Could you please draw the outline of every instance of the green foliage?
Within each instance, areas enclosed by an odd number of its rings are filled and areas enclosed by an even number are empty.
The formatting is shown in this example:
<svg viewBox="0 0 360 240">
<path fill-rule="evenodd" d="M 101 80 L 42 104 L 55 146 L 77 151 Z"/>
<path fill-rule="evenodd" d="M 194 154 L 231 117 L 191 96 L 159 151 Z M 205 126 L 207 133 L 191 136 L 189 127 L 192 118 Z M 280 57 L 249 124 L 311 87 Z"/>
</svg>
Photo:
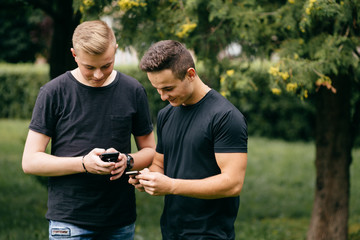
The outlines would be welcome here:
<svg viewBox="0 0 360 240">
<path fill-rule="evenodd" d="M 249 137 L 249 159 L 244 187 L 242 191 L 240 207 L 238 217 L 235 223 L 236 240 L 293 240 L 304 239 L 309 223 L 309 215 L 313 200 L 315 171 L 313 161 L 315 157 L 315 148 L 313 143 L 294 142 L 292 143 L 276 140 L 261 138 Z M 48 224 L 45 218 L 47 194 L 46 189 L 32 176 L 23 174 L 21 167 L 21 157 L 27 132 L 28 120 L 1 119 L 0 124 L 0 205 L 0 239 L 26 240 L 40 240 L 47 239 Z M 161 239 L 159 223 L 163 205 L 163 197 L 152 197 L 145 193 L 137 193 L 137 209 L 138 215 L 135 239 L 157 240 Z M 349 240 L 359 240 L 360 232 L 360 194 L 358 190 L 360 186 L 360 160 L 360 149 L 354 149 L 353 154 L 354 163 L 351 168 L 351 182 L 349 232 Z"/>
<path fill-rule="evenodd" d="M 40 87 L 49 80 L 47 67 L 38 66 L 31 64 L 19 64 L 15 65 L 11 64 L 0 64 L 0 117 L 5 118 L 30 118 L 31 116 L 33 107 Z"/>
<path fill-rule="evenodd" d="M 46 50 L 50 34 L 49 20 L 39 9 L 35 9 L 21 1 L 5 0 L 1 0 L 0 7 L 0 22 L 1 20 L 0 28 L 0 62 L 18 63 L 21 62 L 34 62 L 37 55 L 40 54 L 46 55 Z"/>
<path fill-rule="evenodd" d="M 331 87 L 332 84 L 331 77 L 341 74 L 346 74 L 350 81 L 357 81 L 353 71 L 350 69 L 357 69 L 359 62 L 359 54 L 356 48 L 360 44 L 359 31 L 355 29 L 359 28 L 358 15 L 355 13 L 360 7 L 359 1 L 308 0 L 310 1 L 289 1 L 276 11 L 274 18 L 280 19 L 273 30 L 281 29 L 286 25 L 289 36 L 281 40 L 277 52 L 281 58 L 278 65 L 284 72 L 289 72 L 289 78 L 279 81 L 275 78 L 277 84 L 284 87 L 290 83 L 297 83 L 298 93 L 301 97 L 305 97 L 306 91 L 313 92 L 321 86 L 325 86 L 334 92 L 337 90 Z M 295 11 L 301 14 L 291 14 Z"/>
<path fill-rule="evenodd" d="M 312 100 L 308 101 L 301 100 L 292 94 L 287 93 L 285 89 L 282 96 L 275 95 L 269 90 L 271 82 L 269 78 L 268 70 L 272 62 L 258 60 L 251 63 L 232 62 L 228 66 L 228 70 L 221 77 L 221 93 L 227 97 L 235 106 L 239 108 L 246 118 L 248 123 L 248 133 L 251 135 L 262 136 L 274 138 L 279 138 L 293 141 L 296 140 L 310 140 L 314 139 L 314 127 L 315 109 L 312 103 Z M 235 71 L 236 68 L 241 70 Z"/>
</svg>

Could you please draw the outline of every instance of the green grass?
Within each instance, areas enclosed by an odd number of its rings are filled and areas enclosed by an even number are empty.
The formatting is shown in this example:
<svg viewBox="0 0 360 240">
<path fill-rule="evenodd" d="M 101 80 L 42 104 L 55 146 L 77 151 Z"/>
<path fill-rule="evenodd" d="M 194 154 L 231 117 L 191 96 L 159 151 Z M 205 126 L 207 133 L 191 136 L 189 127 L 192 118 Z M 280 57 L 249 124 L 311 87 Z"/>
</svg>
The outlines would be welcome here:
<svg viewBox="0 0 360 240">
<path fill-rule="evenodd" d="M 315 149 L 313 144 L 299 142 L 293 143 L 277 140 L 250 137 L 249 142 L 248 167 L 237 220 L 235 224 L 237 240 L 292 240 L 305 239 L 311 213 L 314 192 L 315 176 L 314 160 Z M 33 176 L 25 175 L 21 168 L 21 158 L 27 131 L 28 121 L 2 119 L 0 123 L 0 240 L 13 240 L 22 239 L 33 240 L 47 239 L 48 224 L 45 218 L 47 195 L 46 190 Z M 136 239 L 153 240 L 161 239 L 159 221 L 163 204 L 163 197 L 154 197 L 137 192 L 138 219 L 136 225 Z M 353 163 L 351 167 L 351 191 L 349 229 L 350 240 L 360 240 L 360 175 L 360 149 L 355 149 L 353 153 Z"/>
</svg>

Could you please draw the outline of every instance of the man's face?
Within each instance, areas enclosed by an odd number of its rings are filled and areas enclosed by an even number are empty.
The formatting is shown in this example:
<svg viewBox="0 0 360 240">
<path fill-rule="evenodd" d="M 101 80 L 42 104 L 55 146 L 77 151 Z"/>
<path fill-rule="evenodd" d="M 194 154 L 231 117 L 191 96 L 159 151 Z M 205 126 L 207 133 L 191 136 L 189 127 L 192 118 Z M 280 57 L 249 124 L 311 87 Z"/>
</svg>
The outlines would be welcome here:
<svg viewBox="0 0 360 240">
<path fill-rule="evenodd" d="M 148 72 L 147 75 L 151 83 L 157 90 L 160 95 L 162 100 L 165 101 L 167 100 L 172 106 L 189 105 L 193 104 L 192 102 L 193 86 L 190 78 L 186 77 L 182 80 L 175 77 L 170 69 L 166 69 L 158 72 Z"/>
<path fill-rule="evenodd" d="M 82 80 L 86 82 L 84 83 L 93 87 L 101 87 L 105 82 L 112 72 L 113 70 L 115 58 L 115 53 L 116 49 L 110 46 L 107 51 L 100 55 L 91 55 L 81 50 L 77 50 L 76 53 L 72 48 L 73 55 L 83 78 Z"/>
</svg>

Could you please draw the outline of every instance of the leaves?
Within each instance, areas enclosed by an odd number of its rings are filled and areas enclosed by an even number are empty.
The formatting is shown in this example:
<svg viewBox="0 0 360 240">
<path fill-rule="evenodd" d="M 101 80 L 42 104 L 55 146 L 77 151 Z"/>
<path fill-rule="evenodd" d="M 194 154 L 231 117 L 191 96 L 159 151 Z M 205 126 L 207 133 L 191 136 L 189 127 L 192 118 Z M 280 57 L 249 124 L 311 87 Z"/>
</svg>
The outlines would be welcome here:
<svg viewBox="0 0 360 240">
<path fill-rule="evenodd" d="M 295 0 L 282 1 L 250 0 L 241 1 L 237 0 L 173 0 L 169 1 L 141 0 L 74 0 L 74 5 L 88 7 L 87 14 L 91 16 L 91 8 L 106 9 L 105 13 L 113 15 L 114 21 L 114 27 L 120 48 L 134 46 L 140 57 L 152 42 L 167 39 L 172 39 L 181 41 L 194 50 L 197 60 L 207 65 L 209 82 L 218 82 L 223 90 L 229 89 L 242 91 L 259 87 L 253 83 L 241 64 L 236 66 L 228 56 L 221 53 L 232 43 L 241 44 L 241 54 L 238 58 L 240 62 L 251 62 L 254 58 L 272 59 L 272 66 L 282 66 L 279 74 L 269 79 L 274 82 L 269 82 L 268 87 L 285 90 L 290 89 L 301 97 L 305 97 L 310 92 L 316 90 L 316 83 L 319 77 L 317 73 L 327 76 L 336 75 L 358 65 L 360 54 L 356 47 L 360 45 L 359 30 L 359 17 L 357 13 L 360 8 L 360 2 L 349 0 L 340 1 L 330 0 L 309 0 L 305 1 Z M 225 74 L 229 69 L 233 69 L 235 73 L 231 77 Z M 93 1 L 95 5 L 88 6 Z"/>
</svg>

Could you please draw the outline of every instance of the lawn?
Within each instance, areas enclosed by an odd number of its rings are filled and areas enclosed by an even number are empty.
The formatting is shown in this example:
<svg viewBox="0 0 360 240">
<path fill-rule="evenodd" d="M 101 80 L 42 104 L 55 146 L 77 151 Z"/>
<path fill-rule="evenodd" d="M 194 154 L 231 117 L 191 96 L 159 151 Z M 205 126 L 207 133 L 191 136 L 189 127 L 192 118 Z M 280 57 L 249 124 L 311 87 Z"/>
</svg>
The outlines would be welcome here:
<svg viewBox="0 0 360 240">
<path fill-rule="evenodd" d="M 248 167 L 244 186 L 241 196 L 241 202 L 238 217 L 235 224 L 237 240 L 286 240 L 305 239 L 310 217 L 314 192 L 315 174 L 314 162 L 315 150 L 313 143 L 307 143 L 299 142 L 291 143 L 279 140 L 273 140 L 255 137 L 250 137 L 249 142 Z M 32 240 L 47 239 L 47 222 L 44 217 L 46 211 L 47 191 L 33 176 L 25 175 L 21 170 L 21 158 L 27 131 L 28 121 L 2 119 L 0 125 L 0 240 Z M 161 239 L 160 233 L 159 222 L 163 201 L 163 197 L 153 197 L 143 193 L 137 193 L 138 219 L 136 225 L 136 239 L 153 240 Z M 351 167 L 351 189 L 349 231 L 351 240 L 360 240 L 360 174 L 360 149 L 355 149 L 353 153 L 353 163 Z"/>
</svg>

